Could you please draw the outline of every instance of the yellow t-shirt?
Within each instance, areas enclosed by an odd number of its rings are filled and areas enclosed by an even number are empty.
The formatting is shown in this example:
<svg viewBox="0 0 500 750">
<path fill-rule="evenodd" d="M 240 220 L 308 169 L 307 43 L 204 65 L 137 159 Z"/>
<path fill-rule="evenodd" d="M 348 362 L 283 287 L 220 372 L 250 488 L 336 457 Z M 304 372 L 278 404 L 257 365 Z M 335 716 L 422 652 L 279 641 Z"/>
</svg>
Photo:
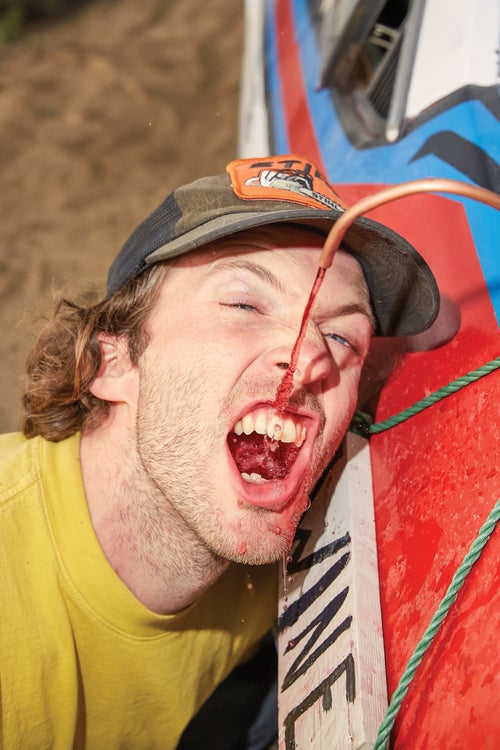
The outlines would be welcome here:
<svg viewBox="0 0 500 750">
<path fill-rule="evenodd" d="M 188 608 L 173 616 L 159 616 L 142 605 L 119 579 L 105 557 L 94 534 L 81 481 L 78 435 L 58 443 L 12 435 L 0 436 L 0 749 L 5 750 L 166 750 L 175 748 L 186 724 L 217 685 L 269 629 L 276 614 L 276 570 L 271 566 L 255 567 L 232 565 L 213 587 Z"/>
</svg>

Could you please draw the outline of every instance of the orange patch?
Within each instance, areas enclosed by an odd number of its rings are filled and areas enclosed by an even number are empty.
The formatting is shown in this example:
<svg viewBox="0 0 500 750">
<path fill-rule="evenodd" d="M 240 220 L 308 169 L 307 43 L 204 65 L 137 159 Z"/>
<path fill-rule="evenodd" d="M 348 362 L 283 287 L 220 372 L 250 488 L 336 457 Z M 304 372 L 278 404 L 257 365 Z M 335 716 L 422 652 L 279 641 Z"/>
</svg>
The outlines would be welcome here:
<svg viewBox="0 0 500 750">
<path fill-rule="evenodd" d="M 231 178 L 233 189 L 239 198 L 246 200 L 261 199 L 287 201 L 318 209 L 345 211 L 346 205 L 335 192 L 312 162 L 295 154 L 289 154 L 259 159 L 252 158 L 231 161 L 226 168 Z"/>
</svg>

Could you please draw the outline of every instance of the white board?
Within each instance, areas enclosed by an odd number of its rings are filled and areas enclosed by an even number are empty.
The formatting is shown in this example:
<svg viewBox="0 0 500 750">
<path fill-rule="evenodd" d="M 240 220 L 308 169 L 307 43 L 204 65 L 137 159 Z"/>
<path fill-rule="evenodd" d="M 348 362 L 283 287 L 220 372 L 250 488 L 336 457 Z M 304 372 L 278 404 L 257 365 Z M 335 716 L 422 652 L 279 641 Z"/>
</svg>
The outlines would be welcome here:
<svg viewBox="0 0 500 750">
<path fill-rule="evenodd" d="M 280 750 L 301 750 L 308 747 L 317 750 L 367 749 L 372 748 L 387 707 L 387 696 L 380 602 L 369 446 L 365 439 L 349 433 L 344 442 L 343 454 L 327 477 L 300 525 L 287 571 L 281 583 L 278 648 L 279 744 Z"/>
<path fill-rule="evenodd" d="M 265 60 L 264 39 L 265 4 L 263 0 L 245 0 L 244 7 L 244 46 L 242 62 L 240 101 L 239 108 L 238 143 L 237 149 L 239 158 L 263 157 L 269 154 L 268 116 L 265 91 L 264 58 Z"/>
</svg>

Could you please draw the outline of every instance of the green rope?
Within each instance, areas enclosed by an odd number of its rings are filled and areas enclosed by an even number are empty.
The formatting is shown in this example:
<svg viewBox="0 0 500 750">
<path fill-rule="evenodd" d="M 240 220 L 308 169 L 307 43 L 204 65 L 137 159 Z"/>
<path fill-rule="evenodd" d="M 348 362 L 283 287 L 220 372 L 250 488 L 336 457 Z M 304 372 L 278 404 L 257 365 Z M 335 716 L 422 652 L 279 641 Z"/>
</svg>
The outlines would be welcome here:
<svg viewBox="0 0 500 750">
<path fill-rule="evenodd" d="M 412 406 L 393 416 L 381 422 L 374 423 L 371 417 L 363 412 L 359 411 L 356 412 L 350 426 L 349 430 L 366 437 L 370 434 L 380 433 L 405 421 L 411 417 L 448 396 L 460 390 L 471 383 L 500 368 L 500 357 L 497 358 L 459 378 L 419 401 Z"/>
<path fill-rule="evenodd" d="M 373 750 L 381 750 L 385 747 L 399 710 L 415 672 L 432 641 L 455 600 L 471 568 L 480 556 L 486 544 L 491 536 L 500 517 L 500 498 L 499 498 L 472 544 L 462 563 L 456 572 L 439 606 L 423 636 L 416 648 L 405 669 L 397 687 L 393 694 L 385 716 L 380 726 Z"/>
</svg>

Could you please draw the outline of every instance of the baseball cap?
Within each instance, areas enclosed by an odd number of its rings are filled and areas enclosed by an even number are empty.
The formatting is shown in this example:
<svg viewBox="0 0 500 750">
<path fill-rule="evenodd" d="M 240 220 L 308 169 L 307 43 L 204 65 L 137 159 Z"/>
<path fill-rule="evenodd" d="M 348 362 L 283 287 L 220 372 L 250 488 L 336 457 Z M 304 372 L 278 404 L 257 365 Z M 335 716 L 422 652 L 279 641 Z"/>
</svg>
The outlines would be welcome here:
<svg viewBox="0 0 500 750">
<path fill-rule="evenodd" d="M 323 231 L 325 236 L 347 207 L 339 195 L 310 160 L 294 153 L 260 158 L 250 158 L 231 161 L 223 174 L 202 178 L 174 190 L 137 228 L 125 243 L 112 265 L 108 274 L 107 293 L 109 297 L 126 282 L 141 273 L 152 264 L 186 254 L 216 240 L 250 228 L 280 223 L 296 223 Z M 418 252 L 402 237 L 384 225 L 361 216 L 352 224 L 343 237 L 342 247 L 353 255 L 361 265 L 371 296 L 371 301 L 377 325 L 376 334 L 383 336 L 413 335 L 427 329 L 436 318 L 439 308 L 439 291 L 431 270 Z"/>
</svg>

